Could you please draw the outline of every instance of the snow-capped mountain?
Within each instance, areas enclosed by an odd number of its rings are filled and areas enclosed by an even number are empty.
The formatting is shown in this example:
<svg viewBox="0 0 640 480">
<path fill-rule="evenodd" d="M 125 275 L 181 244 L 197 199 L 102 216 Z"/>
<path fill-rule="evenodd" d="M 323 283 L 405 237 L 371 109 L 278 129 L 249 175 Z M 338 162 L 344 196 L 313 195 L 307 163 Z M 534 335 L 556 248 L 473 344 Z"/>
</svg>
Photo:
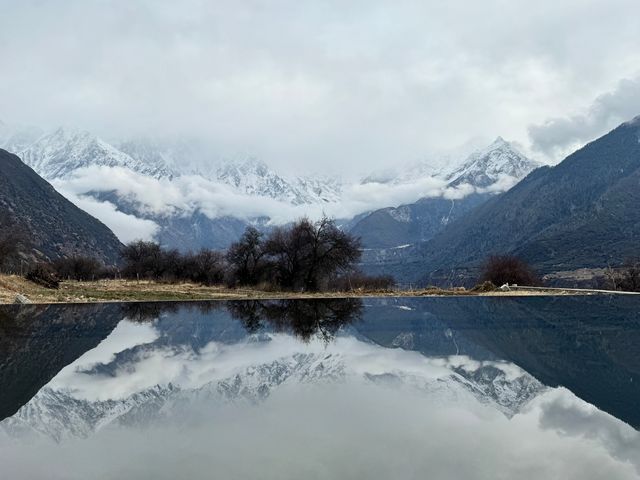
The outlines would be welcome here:
<svg viewBox="0 0 640 480">
<path fill-rule="evenodd" d="M 412 249 L 395 249 L 431 239 L 453 221 L 480 205 L 492 195 L 509 189 L 532 171 L 542 165 L 521 154 L 513 145 L 499 137 L 492 144 L 471 154 L 460 165 L 438 168 L 426 163 L 417 165 L 406 175 L 394 178 L 389 182 L 396 183 L 408 182 L 410 178 L 419 179 L 421 173 L 426 172 L 442 182 L 443 188 L 452 192 L 451 196 L 426 197 L 409 204 L 375 210 L 362 218 L 352 226 L 351 231 L 360 237 L 367 250 L 363 258 L 365 265 L 377 265 L 381 258 L 394 257 L 398 255 L 413 255 Z M 466 195 L 457 195 L 461 190 L 467 190 Z M 391 249 L 386 252 L 379 249 Z"/>
<path fill-rule="evenodd" d="M 268 400 L 273 393 L 285 387 L 290 391 L 310 386 L 323 388 L 332 384 L 371 385 L 383 388 L 405 388 L 445 402 L 479 402 L 495 409 L 510 418 L 532 399 L 547 388 L 514 365 L 497 362 L 477 362 L 463 356 L 451 357 L 445 362 L 395 348 L 382 347 L 357 334 L 344 333 L 328 346 L 318 338 L 307 345 L 287 334 L 256 333 L 230 343 L 211 342 L 199 349 L 181 344 L 167 343 L 170 339 L 163 336 L 151 343 L 133 346 L 117 354 L 106 364 L 83 365 L 83 358 L 64 370 L 12 417 L 0 423 L 0 428 L 11 435 L 37 433 L 58 441 L 75 437 L 85 438 L 108 426 L 139 427 L 171 421 L 172 415 L 179 415 L 203 405 L 214 406 L 229 402 L 255 404 Z M 164 365 L 162 371 L 149 368 L 153 365 Z M 136 372 L 146 372 L 142 378 Z"/>
<path fill-rule="evenodd" d="M 462 160 L 456 160 L 450 157 L 426 160 L 410 164 L 401 169 L 380 171 L 370 174 L 360 182 L 364 184 L 372 182 L 397 185 L 414 182 L 429 177 L 440 179 L 447 182 L 449 186 L 458 186 L 464 184 L 468 184 L 474 187 L 481 188 L 496 186 L 499 190 L 505 179 L 511 179 L 513 184 L 524 177 L 533 170 L 541 166 L 541 164 L 524 156 L 514 145 L 506 141 L 502 137 L 498 137 L 495 141 L 488 146 L 473 152 Z"/>
<path fill-rule="evenodd" d="M 167 177 L 172 174 L 165 165 L 158 163 L 146 163 L 130 156 L 88 132 L 59 128 L 54 131 L 40 137 L 24 149 L 16 153 L 22 160 L 44 178 L 48 180 L 68 178 L 78 169 L 92 166 L 121 167 L 155 178 Z"/>
<path fill-rule="evenodd" d="M 198 144 L 194 142 L 190 143 L 185 141 L 162 141 L 149 138 L 135 138 L 115 143 L 114 147 L 123 152 L 144 165 L 155 165 L 162 166 L 163 170 L 169 172 L 169 177 L 198 173 L 197 166 L 205 155 L 200 149 Z"/>
<path fill-rule="evenodd" d="M 405 166 L 375 171 L 369 174 L 361 180 L 361 184 L 374 183 L 390 184 L 397 185 L 411 183 L 428 177 L 441 178 L 451 170 L 446 166 L 454 161 L 449 158 L 438 158 L 410 163 Z"/>
<path fill-rule="evenodd" d="M 230 161 L 217 158 L 203 144 L 195 142 L 140 138 L 111 143 L 88 132 L 60 128 L 45 134 L 34 128 L 16 128 L 1 124 L 0 129 L 0 146 L 14 152 L 40 175 L 52 183 L 72 201 L 105 223 L 125 242 L 135 238 L 155 239 L 168 247 L 186 249 L 225 248 L 238 237 L 248 224 L 267 225 L 276 217 L 275 223 L 283 223 L 305 215 L 318 216 L 322 212 L 340 219 L 363 238 L 365 245 L 391 247 L 428 239 L 452 220 L 478 204 L 481 199 L 472 196 L 476 193 L 505 191 L 538 165 L 501 138 L 457 164 L 446 159 L 419 162 L 400 171 L 371 174 L 361 182 L 343 183 L 340 179 L 316 175 L 298 176 L 281 174 L 254 157 L 238 157 Z M 450 187 L 457 188 L 455 204 L 443 193 Z M 397 223 L 409 233 L 388 234 Z M 406 200 L 417 203 L 398 207 L 398 197 Z M 117 175 L 110 175 L 109 168 L 119 168 Z M 407 226 L 415 220 L 421 224 L 416 228 Z M 371 183 L 386 184 L 382 189 Z M 463 184 L 474 188 L 458 189 Z"/>
<path fill-rule="evenodd" d="M 341 184 L 337 178 L 313 177 L 298 177 L 286 178 L 272 170 L 263 162 L 251 157 L 230 161 L 218 161 L 214 158 L 207 158 L 207 154 L 195 144 L 183 142 L 162 142 L 144 138 L 133 139 L 112 144 L 88 132 L 61 128 L 46 134 L 35 128 L 15 128 L 2 124 L 0 128 L 0 146 L 18 155 L 28 165 L 47 180 L 66 179 L 79 169 L 92 166 L 121 167 L 136 173 L 154 178 L 172 178 L 184 175 L 197 175 L 214 182 L 220 182 L 233 188 L 236 192 L 247 195 L 266 197 L 294 205 L 336 202 L 340 198 Z"/>
<path fill-rule="evenodd" d="M 341 187 L 339 180 L 328 178 L 318 178 L 314 179 L 298 177 L 288 180 L 279 175 L 268 167 L 264 162 L 254 158 L 250 158 L 243 161 L 227 161 L 215 170 L 214 179 L 231 186 L 244 194 L 272 198 L 294 205 L 310 204 L 331 202 L 339 200 Z"/>
<path fill-rule="evenodd" d="M 462 165 L 443 175 L 452 187 L 464 184 L 468 184 L 480 188 L 491 187 L 506 178 L 513 180 L 512 184 L 523 178 L 535 169 L 541 166 L 541 164 L 526 157 L 516 149 L 513 145 L 500 137 L 487 147 L 471 154 Z"/>
</svg>

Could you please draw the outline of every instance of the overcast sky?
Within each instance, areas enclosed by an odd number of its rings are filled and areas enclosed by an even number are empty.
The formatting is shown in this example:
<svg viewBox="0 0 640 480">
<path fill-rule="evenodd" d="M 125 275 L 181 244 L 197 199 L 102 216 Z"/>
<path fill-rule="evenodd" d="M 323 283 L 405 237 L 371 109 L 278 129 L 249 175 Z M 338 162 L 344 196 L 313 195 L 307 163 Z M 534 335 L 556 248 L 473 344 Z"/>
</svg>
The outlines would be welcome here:
<svg viewBox="0 0 640 480">
<path fill-rule="evenodd" d="M 640 113 L 640 3 L 636 0 L 489 0 L 485 1 L 435 0 L 413 1 L 339 0 L 309 1 L 289 0 L 177 1 L 0 0 L 3 22 L 0 31 L 0 120 L 49 126 L 62 124 L 87 129 L 106 137 L 153 134 L 205 138 L 221 156 L 252 154 L 275 166 L 296 171 L 362 171 L 428 158 L 436 153 L 486 144 L 499 135 L 519 143 L 526 153 L 557 159 L 567 150 Z"/>
</svg>

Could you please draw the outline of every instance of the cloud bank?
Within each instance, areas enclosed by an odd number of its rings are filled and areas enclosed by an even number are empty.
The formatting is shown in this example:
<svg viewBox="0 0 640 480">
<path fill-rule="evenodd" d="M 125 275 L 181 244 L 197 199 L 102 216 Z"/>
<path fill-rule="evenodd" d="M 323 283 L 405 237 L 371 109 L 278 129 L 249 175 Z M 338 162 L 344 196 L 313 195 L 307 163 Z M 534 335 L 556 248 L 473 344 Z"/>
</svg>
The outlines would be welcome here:
<svg viewBox="0 0 640 480">
<path fill-rule="evenodd" d="M 584 112 L 574 115 L 552 118 L 541 124 L 530 126 L 529 133 L 533 148 L 550 156 L 560 156 L 567 153 L 579 146 L 604 134 L 621 123 L 640 115 L 640 78 L 622 80 L 613 91 L 598 96 Z"/>
<path fill-rule="evenodd" d="M 294 205 L 270 198 L 241 194 L 226 185 L 195 175 L 156 179 L 119 167 L 92 166 L 76 170 L 71 177 L 52 181 L 53 185 L 73 202 L 101 220 L 124 242 L 140 238 L 150 240 L 159 228 L 154 219 L 176 215 L 187 216 L 199 211 L 211 219 L 232 216 L 248 220 L 268 216 L 270 224 L 279 225 L 306 216 L 316 220 L 324 215 L 340 219 L 349 219 L 359 214 L 381 208 L 409 203 L 425 197 L 441 197 L 449 199 L 459 199 L 477 190 L 466 184 L 449 188 L 446 181 L 432 177 L 427 177 L 411 182 L 397 184 L 375 182 L 350 184 L 345 187 L 340 201 L 322 204 Z M 105 193 L 116 192 L 117 196 L 135 208 L 136 215 L 121 213 L 111 202 L 101 202 L 87 195 L 91 193 Z M 513 183 L 513 179 L 499 181 L 496 188 L 508 187 Z"/>
<path fill-rule="evenodd" d="M 4 23 L 0 33 L 0 117 L 8 123 L 33 123 L 51 128 L 63 123 L 95 132 L 106 139 L 134 134 L 206 138 L 223 159 L 238 152 L 251 154 L 282 170 L 368 171 L 418 159 L 475 139 L 482 146 L 498 135 L 528 144 L 527 127 L 579 111 L 600 93 L 610 91 L 621 78 L 636 78 L 640 61 L 637 0 L 553 0 L 471 1 L 410 0 L 399 2 L 368 0 L 311 2 L 247 0 L 225 1 L 116 0 L 95 2 L 83 0 L 0 0 Z"/>
</svg>

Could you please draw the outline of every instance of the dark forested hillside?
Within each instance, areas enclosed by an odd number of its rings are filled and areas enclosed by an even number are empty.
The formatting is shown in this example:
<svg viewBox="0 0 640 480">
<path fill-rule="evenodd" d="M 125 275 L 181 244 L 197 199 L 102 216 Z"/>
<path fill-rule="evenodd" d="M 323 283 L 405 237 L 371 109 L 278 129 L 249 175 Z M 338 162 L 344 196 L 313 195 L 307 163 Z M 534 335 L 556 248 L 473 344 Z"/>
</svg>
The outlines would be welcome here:
<svg viewBox="0 0 640 480">
<path fill-rule="evenodd" d="M 544 167 L 536 170 L 510 190 L 489 200 L 467 215 L 454 222 L 431 240 L 407 252 L 393 263 L 380 267 L 403 279 L 425 283 L 440 283 L 444 280 L 460 282 L 472 278 L 477 267 L 490 254 L 515 254 L 530 262 L 543 273 L 617 265 L 629 258 L 640 256 L 640 118 L 623 125 L 572 154 L 555 167 Z"/>
<path fill-rule="evenodd" d="M 110 229 L 66 199 L 15 155 L 0 149 L 0 219 L 11 219 L 1 223 L 0 229 L 20 229 L 27 237 L 25 244 L 26 253 L 37 259 L 54 259 L 71 255 L 84 255 L 94 257 L 109 265 L 117 263 L 119 258 L 121 243 Z"/>
<path fill-rule="evenodd" d="M 485 201 L 492 195 L 488 193 L 475 193 L 460 199 L 430 198 L 423 198 L 414 203 L 397 207 L 392 207 L 376 210 L 359 221 L 349 232 L 360 238 L 366 248 L 387 248 L 400 246 L 428 240 L 441 231 L 450 223 Z"/>
</svg>

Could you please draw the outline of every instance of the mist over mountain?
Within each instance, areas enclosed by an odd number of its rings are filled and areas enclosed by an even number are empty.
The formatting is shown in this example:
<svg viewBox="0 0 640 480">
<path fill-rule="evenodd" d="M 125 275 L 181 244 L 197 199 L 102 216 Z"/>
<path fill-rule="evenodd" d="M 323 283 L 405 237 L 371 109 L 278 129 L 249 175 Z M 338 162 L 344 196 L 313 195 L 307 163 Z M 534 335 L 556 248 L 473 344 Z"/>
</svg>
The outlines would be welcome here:
<svg viewBox="0 0 640 480">
<path fill-rule="evenodd" d="M 574 271 L 581 268 L 599 268 L 619 265 L 628 259 L 637 257 L 640 224 L 640 117 L 622 125 L 570 155 L 557 166 L 538 168 L 510 190 L 494 197 L 450 225 L 432 239 L 380 262 L 373 268 L 393 273 L 407 280 L 425 283 L 468 283 L 475 280 L 479 266 L 490 254 L 514 254 L 528 261 L 542 273 Z"/>
<path fill-rule="evenodd" d="M 449 171 L 445 169 L 431 170 L 434 175 L 447 181 L 447 189 L 463 188 L 468 192 L 464 195 L 423 198 L 414 203 L 377 210 L 361 219 L 352 227 L 351 232 L 360 237 L 365 247 L 374 249 L 400 247 L 429 239 L 444 229 L 452 222 L 501 191 L 508 189 L 532 171 L 541 166 L 538 162 L 528 159 L 509 143 L 499 137 L 486 148 L 472 153 L 463 164 Z M 369 252 L 365 255 L 369 258 L 376 253 Z"/>
<path fill-rule="evenodd" d="M 217 158 L 196 142 L 167 142 L 139 139 L 109 143 L 88 132 L 61 128 L 36 136 L 33 129 L 10 128 L 6 124 L 0 131 L 0 145 L 12 146 L 20 157 L 66 196 L 82 208 L 101 219 L 125 242 L 138 238 L 154 239 L 167 246 L 183 249 L 226 248 L 249 224 L 264 230 L 306 216 L 317 219 L 324 214 L 337 218 L 349 229 L 364 215 L 383 207 L 393 207 L 422 199 L 433 199 L 434 207 L 422 208 L 420 215 L 430 227 L 418 226 L 419 235 L 405 234 L 400 243 L 427 239 L 445 223 L 445 210 L 453 218 L 468 205 L 476 205 L 487 193 L 506 189 L 517 181 L 523 172 L 536 166 L 501 140 L 461 161 L 435 171 L 423 162 L 406 171 L 400 170 L 394 178 L 376 179 L 371 174 L 356 182 L 319 175 L 293 176 L 280 174 L 258 159 L 247 157 L 230 160 Z M 366 228 L 360 225 L 356 232 L 367 238 Z M 451 208 L 451 199 L 460 202 L 460 207 Z"/>
</svg>

